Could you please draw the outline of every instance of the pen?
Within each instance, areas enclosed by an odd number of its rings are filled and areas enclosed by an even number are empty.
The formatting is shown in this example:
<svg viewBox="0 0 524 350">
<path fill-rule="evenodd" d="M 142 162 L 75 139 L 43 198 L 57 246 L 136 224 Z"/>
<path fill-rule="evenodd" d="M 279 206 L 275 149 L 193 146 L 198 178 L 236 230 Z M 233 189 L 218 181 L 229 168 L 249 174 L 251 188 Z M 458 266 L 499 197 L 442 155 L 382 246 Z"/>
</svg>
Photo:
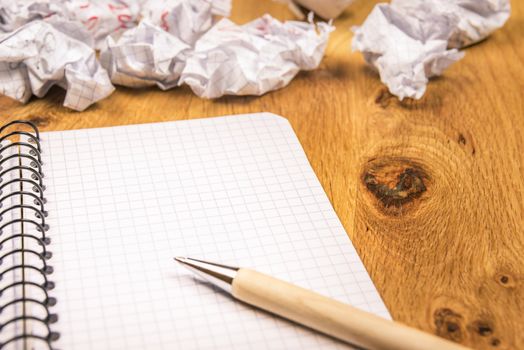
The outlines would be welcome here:
<svg viewBox="0 0 524 350">
<path fill-rule="evenodd" d="M 250 269 L 233 267 L 185 257 L 176 257 L 175 260 L 213 284 L 229 293 L 235 298 L 246 303 L 333 337 L 348 343 L 368 349 L 385 349 L 397 350 L 431 349 L 450 350 L 469 349 L 461 345 L 436 336 L 378 316 L 289 283 Z"/>
</svg>

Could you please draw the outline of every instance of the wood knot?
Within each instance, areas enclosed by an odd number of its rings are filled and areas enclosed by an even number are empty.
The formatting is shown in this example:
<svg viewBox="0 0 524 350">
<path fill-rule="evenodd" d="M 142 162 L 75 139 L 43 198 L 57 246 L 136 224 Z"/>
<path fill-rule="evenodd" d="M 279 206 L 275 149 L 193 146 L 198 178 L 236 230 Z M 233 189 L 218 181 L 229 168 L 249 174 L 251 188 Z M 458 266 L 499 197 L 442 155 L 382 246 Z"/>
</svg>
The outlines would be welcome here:
<svg viewBox="0 0 524 350">
<path fill-rule="evenodd" d="M 466 145 L 467 142 L 465 136 L 461 133 L 459 133 L 457 142 L 462 145 Z"/>
<path fill-rule="evenodd" d="M 494 327 L 491 322 L 490 322 L 486 320 L 477 320 L 472 323 L 471 324 L 468 328 L 472 331 L 479 334 L 480 336 L 485 337 L 492 335 L 494 332 Z"/>
<path fill-rule="evenodd" d="M 433 316 L 436 329 L 436 335 L 449 339 L 456 342 L 461 342 L 463 339 L 463 329 L 462 325 L 463 319 L 462 315 L 448 308 L 440 308 L 435 310 Z"/>
<path fill-rule="evenodd" d="M 391 98 L 395 97 L 391 94 L 387 88 L 381 88 L 374 102 L 382 108 L 386 108 L 389 106 Z"/>
<path fill-rule="evenodd" d="M 362 174 L 361 179 L 364 185 L 367 189 L 381 205 L 382 209 L 391 215 L 399 215 L 407 209 L 406 205 L 413 202 L 423 194 L 427 190 L 426 183 L 429 177 L 425 171 L 418 165 L 406 159 L 401 159 L 397 158 L 380 161 L 372 160 Z"/>
<path fill-rule="evenodd" d="M 50 123 L 50 118 L 45 116 L 30 116 L 26 119 L 29 121 L 33 123 L 38 127 L 47 127 Z"/>
<path fill-rule="evenodd" d="M 458 134 L 456 140 L 459 145 L 473 156 L 475 155 L 476 151 L 476 150 L 471 133 L 470 133 L 466 131 L 462 132 L 458 132 Z"/>
<path fill-rule="evenodd" d="M 513 288 L 515 285 L 515 281 L 513 277 L 512 279 L 512 276 L 506 273 L 498 273 L 495 278 L 498 284 L 505 288 Z"/>
<path fill-rule="evenodd" d="M 501 341 L 497 338 L 493 338 L 490 343 L 493 347 L 496 347 L 500 345 Z"/>
</svg>

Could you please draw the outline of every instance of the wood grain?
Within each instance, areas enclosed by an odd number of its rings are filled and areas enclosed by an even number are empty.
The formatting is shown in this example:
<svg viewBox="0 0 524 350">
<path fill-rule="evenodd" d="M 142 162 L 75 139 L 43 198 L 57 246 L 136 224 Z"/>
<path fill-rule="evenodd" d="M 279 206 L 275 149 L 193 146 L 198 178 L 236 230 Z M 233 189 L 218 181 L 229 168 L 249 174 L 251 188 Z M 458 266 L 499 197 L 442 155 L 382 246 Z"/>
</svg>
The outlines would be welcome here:
<svg viewBox="0 0 524 350">
<path fill-rule="evenodd" d="M 360 54 L 349 52 L 351 26 L 362 22 L 376 1 L 358 0 L 336 21 L 337 29 L 331 38 L 326 57 L 319 70 L 300 74 L 287 88 L 258 97 L 227 97 L 212 101 L 198 99 L 186 87 L 164 92 L 154 89 L 135 90 L 120 88 L 109 98 L 81 113 L 70 111 L 61 106 L 65 94 L 59 88 L 53 89 L 45 99 L 33 99 L 25 106 L 5 98 L 0 98 L 0 111 L 3 119 L 28 118 L 38 123 L 43 130 L 58 130 L 174 120 L 239 113 L 267 111 L 283 115 L 290 120 L 326 192 L 394 318 L 408 324 L 469 346 L 482 349 L 509 349 L 524 348 L 524 46 L 524 1 L 512 0 L 512 15 L 506 25 L 487 40 L 468 49 L 464 59 L 450 68 L 443 77 L 432 80 L 424 98 L 418 101 L 408 100 L 401 103 L 389 94 L 373 71 L 366 66 Z M 285 6 L 268 1 L 239 0 L 234 2 L 233 20 L 245 22 L 267 12 L 281 19 L 290 19 L 292 15 Z"/>
</svg>

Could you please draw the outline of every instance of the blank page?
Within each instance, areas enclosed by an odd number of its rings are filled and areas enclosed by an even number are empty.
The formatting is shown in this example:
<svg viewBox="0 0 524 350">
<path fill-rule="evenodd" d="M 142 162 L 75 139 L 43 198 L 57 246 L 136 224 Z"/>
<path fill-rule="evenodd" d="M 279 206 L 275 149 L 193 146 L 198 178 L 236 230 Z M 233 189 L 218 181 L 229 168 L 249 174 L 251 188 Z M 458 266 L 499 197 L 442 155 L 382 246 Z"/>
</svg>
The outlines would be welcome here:
<svg viewBox="0 0 524 350">
<path fill-rule="evenodd" d="M 236 301 L 224 293 L 203 282 L 174 262 L 173 256 L 187 256 L 237 266 L 250 267 L 388 318 L 389 314 L 314 173 L 289 123 L 283 118 L 268 113 L 106 128 L 42 133 L 43 142 L 50 230 L 52 243 L 56 305 L 52 310 L 60 316 L 54 329 L 61 333 L 56 348 L 67 349 L 204 349 L 213 348 L 236 349 L 261 349 L 344 348 L 341 343 Z"/>
</svg>

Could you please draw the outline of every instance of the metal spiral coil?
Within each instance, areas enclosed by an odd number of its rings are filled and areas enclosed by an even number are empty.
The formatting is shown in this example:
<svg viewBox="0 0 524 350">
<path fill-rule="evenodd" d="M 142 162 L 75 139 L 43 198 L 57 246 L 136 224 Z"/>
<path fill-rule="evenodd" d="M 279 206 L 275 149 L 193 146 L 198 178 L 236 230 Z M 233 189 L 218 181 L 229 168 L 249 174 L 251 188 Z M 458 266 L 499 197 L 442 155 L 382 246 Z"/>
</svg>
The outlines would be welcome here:
<svg viewBox="0 0 524 350">
<path fill-rule="evenodd" d="M 41 154 L 40 135 L 37 127 L 29 121 L 16 120 L 6 124 L 0 128 L 0 304 L 0 334 L 6 330 L 0 341 L 0 350 L 23 341 L 24 348 L 41 348 L 41 346 L 35 347 L 28 342 L 37 341 L 49 349 L 53 349 L 53 343 L 60 335 L 52 330 L 52 325 L 59 318 L 49 310 L 56 304 L 56 299 L 50 296 L 50 291 L 54 288 L 54 284 L 49 278 L 54 269 L 48 264 L 53 254 L 47 249 L 52 240 L 45 234 L 49 228 L 46 222 L 44 174 Z M 16 130 L 23 127 L 32 131 Z M 8 327 L 15 327 L 12 332 Z"/>
</svg>

